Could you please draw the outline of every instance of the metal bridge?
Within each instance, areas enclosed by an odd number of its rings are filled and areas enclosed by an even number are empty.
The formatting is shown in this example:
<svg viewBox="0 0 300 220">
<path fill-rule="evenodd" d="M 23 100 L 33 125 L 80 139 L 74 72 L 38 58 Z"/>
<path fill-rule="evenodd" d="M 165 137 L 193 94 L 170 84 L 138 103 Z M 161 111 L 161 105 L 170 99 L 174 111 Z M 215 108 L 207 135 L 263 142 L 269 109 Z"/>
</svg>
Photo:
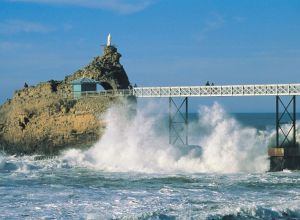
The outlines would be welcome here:
<svg viewBox="0 0 300 220">
<path fill-rule="evenodd" d="M 300 84 L 268 84 L 264 85 L 237 85 L 215 86 L 198 86 L 166 87 L 143 87 L 133 88 L 132 95 L 139 97 L 197 97 L 214 96 L 218 97 L 227 96 L 272 96 L 300 95 Z"/>
<path fill-rule="evenodd" d="M 97 92 L 87 92 L 81 93 L 81 96 L 133 96 L 139 98 L 158 98 L 162 97 L 169 98 L 169 143 L 175 145 L 188 145 L 188 126 L 189 122 L 188 113 L 188 101 L 189 97 L 230 97 L 253 96 L 271 96 L 275 97 L 276 109 L 276 119 L 275 123 L 276 127 L 276 146 L 268 151 L 271 159 L 271 170 L 281 170 L 285 168 L 294 169 L 295 165 L 300 170 L 300 149 L 298 143 L 296 143 L 296 96 L 300 96 L 300 84 L 258 84 L 256 85 L 232 85 L 210 86 L 185 86 L 163 87 L 139 87 L 123 90 L 109 90 Z"/>
<path fill-rule="evenodd" d="M 213 86 L 184 86 L 162 87 L 138 87 L 130 89 L 120 90 L 108 90 L 96 92 L 82 92 L 81 94 L 82 96 L 86 95 L 91 96 L 97 95 L 104 96 L 128 96 L 157 98 L 158 97 L 203 97 L 212 96 L 216 97 L 233 96 L 283 96 L 300 95 L 300 84 L 258 84 L 256 85 L 235 85 Z"/>
</svg>

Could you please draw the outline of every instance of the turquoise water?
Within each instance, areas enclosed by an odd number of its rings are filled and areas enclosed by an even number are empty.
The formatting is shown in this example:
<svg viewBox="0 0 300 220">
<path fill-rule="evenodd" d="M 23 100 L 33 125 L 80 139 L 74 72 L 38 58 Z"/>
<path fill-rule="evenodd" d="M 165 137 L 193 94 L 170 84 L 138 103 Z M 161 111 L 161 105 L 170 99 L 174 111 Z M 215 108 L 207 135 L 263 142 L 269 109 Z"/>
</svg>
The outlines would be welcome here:
<svg viewBox="0 0 300 220">
<path fill-rule="evenodd" d="M 271 219 L 300 219 L 300 171 L 267 172 L 268 162 L 265 153 L 273 132 L 273 116 L 269 114 L 226 114 L 219 106 L 203 109 L 203 115 L 191 116 L 193 122 L 191 136 L 191 140 L 202 148 L 203 154 L 199 155 L 193 150 L 183 150 L 167 144 L 163 126 L 157 131 L 157 123 L 165 121 L 158 117 L 154 117 L 140 112 L 128 127 L 121 127 L 120 118 L 113 112 L 107 115 L 112 121 L 102 139 L 88 151 L 70 150 L 53 159 L 35 161 L 33 156 L 28 157 L 0 156 L 0 219 Z M 142 121 L 144 126 L 137 127 Z M 256 123 L 254 118 L 261 118 Z"/>
</svg>

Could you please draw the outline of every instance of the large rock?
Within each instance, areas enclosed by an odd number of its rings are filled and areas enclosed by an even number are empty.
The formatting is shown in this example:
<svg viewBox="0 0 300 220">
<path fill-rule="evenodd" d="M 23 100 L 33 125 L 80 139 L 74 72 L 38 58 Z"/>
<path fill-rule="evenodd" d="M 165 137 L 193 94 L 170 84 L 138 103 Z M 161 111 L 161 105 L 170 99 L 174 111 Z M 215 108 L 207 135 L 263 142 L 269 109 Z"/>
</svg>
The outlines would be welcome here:
<svg viewBox="0 0 300 220">
<path fill-rule="evenodd" d="M 123 67 L 119 62 L 121 54 L 117 52 L 117 48 L 113 46 L 105 46 L 104 49 L 104 55 L 102 56 L 95 57 L 93 61 L 88 65 L 82 69 L 77 71 L 73 75 L 65 77 L 65 81 L 68 82 L 78 78 L 85 77 L 93 79 L 100 82 L 102 86 L 106 89 L 128 89 L 130 84 L 126 73 Z"/>
<path fill-rule="evenodd" d="M 128 88 L 130 84 L 127 75 L 119 61 L 121 56 L 113 46 L 104 47 L 104 55 L 96 57 L 89 65 L 71 75 L 66 77 L 64 81 L 50 81 L 16 91 L 14 97 L 3 104 L 0 108 L 0 148 L 11 154 L 56 154 L 61 150 L 70 147 L 88 147 L 97 141 L 101 136 L 105 128 L 105 122 L 98 118 L 114 103 L 122 101 L 113 97 L 85 97 L 78 100 L 72 99 L 72 88 L 69 81 L 83 77 L 91 78 L 100 82 L 105 89 L 124 89 Z"/>
</svg>

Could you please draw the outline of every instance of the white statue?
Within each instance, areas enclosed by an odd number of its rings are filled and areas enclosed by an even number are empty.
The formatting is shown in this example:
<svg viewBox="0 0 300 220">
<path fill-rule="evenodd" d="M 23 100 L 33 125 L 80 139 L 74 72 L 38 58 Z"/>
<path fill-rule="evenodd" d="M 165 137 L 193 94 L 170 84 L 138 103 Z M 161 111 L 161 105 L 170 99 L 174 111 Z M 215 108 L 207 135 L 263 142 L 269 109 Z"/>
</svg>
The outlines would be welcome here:
<svg viewBox="0 0 300 220">
<path fill-rule="evenodd" d="M 111 39 L 111 34 L 109 32 L 107 39 L 107 46 L 111 46 L 111 42 L 112 38 Z"/>
</svg>

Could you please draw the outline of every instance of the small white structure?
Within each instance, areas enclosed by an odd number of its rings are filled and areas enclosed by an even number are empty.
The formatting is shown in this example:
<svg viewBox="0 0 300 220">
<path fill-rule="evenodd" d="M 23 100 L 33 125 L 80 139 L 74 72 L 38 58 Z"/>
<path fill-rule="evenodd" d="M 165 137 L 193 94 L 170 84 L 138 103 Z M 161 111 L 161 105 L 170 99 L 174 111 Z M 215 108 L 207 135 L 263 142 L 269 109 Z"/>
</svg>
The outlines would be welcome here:
<svg viewBox="0 0 300 220">
<path fill-rule="evenodd" d="M 112 38 L 110 33 L 109 32 L 107 39 L 107 46 L 111 46 L 111 42 Z"/>
</svg>

